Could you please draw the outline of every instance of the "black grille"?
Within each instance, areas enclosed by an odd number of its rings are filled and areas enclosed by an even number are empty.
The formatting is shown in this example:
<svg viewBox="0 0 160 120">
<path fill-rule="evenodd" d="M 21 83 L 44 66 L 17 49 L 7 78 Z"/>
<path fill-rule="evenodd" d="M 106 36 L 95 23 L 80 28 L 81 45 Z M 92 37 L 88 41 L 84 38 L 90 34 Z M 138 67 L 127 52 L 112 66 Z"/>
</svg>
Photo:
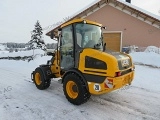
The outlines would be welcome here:
<svg viewBox="0 0 160 120">
<path fill-rule="evenodd" d="M 133 70 L 129 69 L 120 73 L 122 74 L 120 75 L 124 75 L 131 72 Z"/>
<path fill-rule="evenodd" d="M 88 68 L 101 69 L 102 69 L 106 70 L 107 68 L 107 66 L 105 62 L 98 59 L 87 56 L 85 58 L 85 67 Z"/>
</svg>

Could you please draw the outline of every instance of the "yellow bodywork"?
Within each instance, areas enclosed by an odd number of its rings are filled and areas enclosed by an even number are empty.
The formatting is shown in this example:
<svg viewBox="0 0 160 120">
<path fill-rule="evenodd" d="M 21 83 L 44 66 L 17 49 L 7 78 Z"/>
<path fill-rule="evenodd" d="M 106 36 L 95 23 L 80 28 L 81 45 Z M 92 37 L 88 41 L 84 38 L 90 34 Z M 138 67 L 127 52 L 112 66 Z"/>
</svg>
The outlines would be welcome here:
<svg viewBox="0 0 160 120">
<path fill-rule="evenodd" d="M 60 70 L 59 57 L 60 59 L 59 55 L 59 51 L 57 52 L 56 50 L 55 54 L 55 58 L 52 64 L 51 69 L 52 73 L 54 74 L 56 78 L 61 77 Z"/>
<path fill-rule="evenodd" d="M 119 67 L 117 59 L 112 55 L 102 51 L 103 50 L 98 50 L 89 48 L 85 48 L 82 53 L 80 53 L 78 70 L 81 71 L 82 75 L 84 74 L 95 75 L 101 77 L 101 76 L 105 77 L 105 80 L 101 83 L 91 82 L 87 81 L 88 85 L 89 91 L 91 94 L 101 94 L 113 91 L 114 90 L 118 89 L 126 85 L 131 83 L 134 77 L 134 70 L 124 75 L 118 76 L 119 77 L 115 76 L 116 71 L 117 72 L 123 72 L 123 70 L 119 70 Z M 85 57 L 88 56 L 105 62 L 107 65 L 107 69 L 103 69 L 87 68 L 85 66 Z M 60 55 L 59 50 L 57 53 L 56 51 L 55 59 L 51 67 L 52 74 L 53 72 L 55 76 L 56 77 L 63 77 L 63 74 L 60 74 L 60 62 L 59 64 L 60 59 Z M 75 19 L 73 20 L 68 22 L 62 25 L 61 28 L 62 28 L 71 24 L 84 21 L 88 24 L 92 24 L 98 26 L 103 26 L 100 24 L 92 21 L 80 19 Z M 71 87 L 75 85 L 75 83 L 71 82 L 70 81 L 67 85 L 67 89 L 68 95 L 72 98 L 76 98 L 78 93 L 71 91 Z M 132 65 L 128 68 L 124 70 L 134 69 L 134 66 L 132 62 L 132 58 L 128 55 L 127 55 L 130 60 Z M 98 90 L 94 87 L 99 87 L 99 89 Z M 123 52 L 122 54 L 124 54 Z"/>
<path fill-rule="evenodd" d="M 112 77 L 114 78 L 110 77 L 106 77 L 105 81 L 104 82 L 99 84 L 99 83 L 88 82 L 89 90 L 90 93 L 93 94 L 101 94 L 110 92 L 117 89 L 121 88 L 126 85 L 128 84 L 129 86 L 132 81 L 134 77 L 134 71 L 132 72 L 127 74 L 119 77 Z M 112 80 L 114 81 L 108 84 L 110 84 L 110 88 L 107 88 L 105 87 L 108 82 L 108 80 Z M 95 90 L 95 85 L 99 85 L 100 86 L 99 90 Z"/>
<path fill-rule="evenodd" d="M 85 21 L 87 24 L 91 24 L 99 26 L 102 26 L 102 24 L 99 24 L 99 23 L 88 20 L 84 19 L 75 19 L 73 20 L 68 22 L 62 25 L 61 28 L 62 28 L 71 24 Z"/>
<path fill-rule="evenodd" d="M 117 59 L 113 56 L 104 52 L 93 49 L 87 49 L 83 50 L 83 53 L 81 53 L 79 61 L 79 68 L 78 68 L 83 74 L 96 75 L 100 77 L 103 76 L 105 76 L 105 79 L 103 83 L 87 82 L 88 83 L 89 91 L 92 94 L 101 94 L 113 91 L 114 90 L 118 89 L 126 85 L 127 84 L 131 84 L 132 81 L 134 77 L 134 71 L 132 71 L 127 74 L 117 77 L 115 75 L 116 72 L 123 72 L 124 70 L 119 70 Z M 88 56 L 89 56 L 96 59 L 104 61 L 107 65 L 107 70 L 97 69 L 89 68 L 85 68 L 85 57 Z M 134 67 L 133 63 L 132 66 L 125 70 L 125 71 L 130 69 L 134 68 Z M 98 86 L 99 88 L 97 91 L 95 88 L 95 86 Z M 132 61 L 131 57 L 128 55 L 127 55 L 131 60 Z M 106 87 L 107 83 L 109 87 Z M 111 81 L 113 82 L 110 82 Z"/>
<path fill-rule="evenodd" d="M 104 76 L 108 75 L 106 76 L 112 76 L 116 75 L 112 72 L 114 71 L 114 72 L 119 70 L 118 67 L 117 59 L 113 56 L 104 52 L 93 49 L 88 48 L 82 51 L 84 52 L 80 54 L 79 64 L 79 68 L 78 69 L 83 73 L 93 74 L 93 72 L 85 72 L 85 70 L 93 71 L 101 72 L 105 72 L 108 74 L 97 73 L 95 72 L 94 75 Z M 85 68 L 84 64 L 85 66 L 85 57 L 87 56 L 91 56 L 89 57 L 95 58 L 99 60 L 104 61 L 106 64 L 107 62 L 107 65 L 109 69 L 107 70 L 96 69 L 86 68 Z"/>
</svg>

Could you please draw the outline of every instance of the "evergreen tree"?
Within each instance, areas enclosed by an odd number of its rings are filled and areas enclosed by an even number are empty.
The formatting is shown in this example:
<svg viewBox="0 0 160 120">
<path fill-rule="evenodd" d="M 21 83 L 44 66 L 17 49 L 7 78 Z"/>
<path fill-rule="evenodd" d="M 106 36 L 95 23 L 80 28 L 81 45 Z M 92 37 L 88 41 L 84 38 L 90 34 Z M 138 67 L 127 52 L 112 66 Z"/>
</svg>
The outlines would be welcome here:
<svg viewBox="0 0 160 120">
<path fill-rule="evenodd" d="M 29 42 L 30 46 L 32 49 L 41 48 L 43 50 L 47 49 L 46 48 L 46 46 L 44 40 L 42 38 L 42 34 L 43 34 L 41 25 L 40 24 L 38 20 L 35 25 L 35 29 L 31 32 L 31 40 Z"/>
</svg>

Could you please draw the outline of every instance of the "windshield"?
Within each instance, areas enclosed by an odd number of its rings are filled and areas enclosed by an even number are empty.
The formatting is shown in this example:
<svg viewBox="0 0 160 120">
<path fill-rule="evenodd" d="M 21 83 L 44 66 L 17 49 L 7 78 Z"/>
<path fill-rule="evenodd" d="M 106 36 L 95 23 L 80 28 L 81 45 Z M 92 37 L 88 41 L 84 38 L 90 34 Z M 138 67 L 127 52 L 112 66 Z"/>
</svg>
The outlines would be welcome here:
<svg viewBox="0 0 160 120">
<path fill-rule="evenodd" d="M 102 40 L 101 27 L 99 26 L 94 25 L 90 24 L 78 23 L 76 25 L 76 30 L 77 44 L 80 46 L 78 47 L 85 48 L 91 48 L 100 49 L 104 48 L 102 46 Z"/>
</svg>

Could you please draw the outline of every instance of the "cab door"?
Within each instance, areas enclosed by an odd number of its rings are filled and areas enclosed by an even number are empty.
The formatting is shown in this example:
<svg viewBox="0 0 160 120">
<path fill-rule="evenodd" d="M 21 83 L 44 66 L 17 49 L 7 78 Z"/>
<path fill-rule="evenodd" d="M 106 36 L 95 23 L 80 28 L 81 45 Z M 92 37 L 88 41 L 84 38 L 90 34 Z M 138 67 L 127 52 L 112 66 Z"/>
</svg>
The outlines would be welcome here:
<svg viewBox="0 0 160 120">
<path fill-rule="evenodd" d="M 71 68 L 73 68 L 75 63 L 74 62 L 74 43 L 73 38 L 72 25 L 68 25 L 70 26 L 67 26 L 63 28 L 62 27 L 60 42 L 60 64 L 61 70 L 64 70 L 65 71 Z"/>
</svg>

